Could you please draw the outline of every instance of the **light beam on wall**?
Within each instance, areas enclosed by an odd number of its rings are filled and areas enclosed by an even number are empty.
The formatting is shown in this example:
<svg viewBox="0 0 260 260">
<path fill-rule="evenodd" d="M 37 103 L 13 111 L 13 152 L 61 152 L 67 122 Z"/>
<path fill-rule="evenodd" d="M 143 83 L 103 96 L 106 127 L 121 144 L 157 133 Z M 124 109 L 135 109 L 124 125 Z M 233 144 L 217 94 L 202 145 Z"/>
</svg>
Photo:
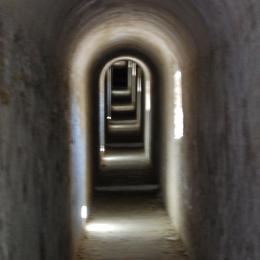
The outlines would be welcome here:
<svg viewBox="0 0 260 260">
<path fill-rule="evenodd" d="M 105 147 L 106 146 L 102 145 L 100 147 L 100 152 L 105 152 Z"/>
<path fill-rule="evenodd" d="M 145 107 L 146 111 L 150 111 L 151 109 L 151 101 L 150 86 L 150 80 L 147 79 L 145 82 L 146 86 L 147 91 L 148 90 L 146 94 L 145 92 Z"/>
<path fill-rule="evenodd" d="M 81 207 L 81 218 L 83 219 L 87 219 L 88 215 L 88 210 L 87 205 L 86 207 L 85 205 Z"/>
<path fill-rule="evenodd" d="M 175 72 L 174 77 L 174 139 L 181 139 L 183 136 L 183 127 L 184 129 L 183 122 L 183 117 L 182 98 L 182 74 L 180 70 L 179 70 Z"/>
</svg>

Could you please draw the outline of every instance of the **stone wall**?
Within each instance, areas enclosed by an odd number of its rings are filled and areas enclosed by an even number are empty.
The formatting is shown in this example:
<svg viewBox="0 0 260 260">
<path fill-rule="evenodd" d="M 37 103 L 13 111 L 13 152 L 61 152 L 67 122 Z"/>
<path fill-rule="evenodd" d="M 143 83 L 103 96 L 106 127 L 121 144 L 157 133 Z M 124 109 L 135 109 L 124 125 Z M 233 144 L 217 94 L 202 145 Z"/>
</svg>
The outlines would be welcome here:
<svg viewBox="0 0 260 260">
<path fill-rule="evenodd" d="M 40 26 L 36 10 L 32 4 L 31 9 L 27 9 L 14 1 L 1 1 L 0 6 L 0 110 L 0 200 L 1 205 L 0 218 L 0 259 L 7 260 L 15 259 L 20 260 L 36 259 L 46 260 L 69 259 L 71 254 L 70 227 L 70 184 L 68 169 L 68 129 L 65 119 L 65 97 L 57 84 L 54 62 L 46 44 L 46 34 L 39 30 Z"/>
<path fill-rule="evenodd" d="M 209 55 L 200 59 L 194 73 L 198 75 L 199 84 L 194 88 L 190 87 L 188 95 L 189 108 L 187 112 L 190 123 L 187 123 L 186 133 L 189 138 L 189 145 L 187 151 L 189 160 L 192 164 L 190 176 L 188 177 L 192 190 L 190 198 L 192 208 L 187 215 L 189 219 L 189 230 L 191 239 L 197 259 L 208 259 L 212 260 L 233 259 L 239 260 L 260 258 L 260 227 L 258 219 L 260 215 L 260 195 L 259 190 L 260 178 L 259 173 L 260 165 L 259 150 L 260 130 L 259 104 L 260 92 L 259 85 L 260 75 L 259 71 L 260 63 L 259 41 L 260 37 L 260 3 L 256 1 L 210 1 L 212 6 L 205 6 L 205 1 L 193 1 L 198 7 L 209 29 L 211 48 Z"/>
</svg>

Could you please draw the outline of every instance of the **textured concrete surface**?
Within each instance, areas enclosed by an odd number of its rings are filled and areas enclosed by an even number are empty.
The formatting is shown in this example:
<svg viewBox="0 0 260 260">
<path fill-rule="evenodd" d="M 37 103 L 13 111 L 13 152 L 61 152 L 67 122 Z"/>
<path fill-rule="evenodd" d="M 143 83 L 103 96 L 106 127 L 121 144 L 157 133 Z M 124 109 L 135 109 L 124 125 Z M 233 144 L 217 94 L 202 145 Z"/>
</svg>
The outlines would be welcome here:
<svg viewBox="0 0 260 260">
<path fill-rule="evenodd" d="M 0 215 L 0 260 L 56 259 L 69 259 L 71 246 L 70 235 L 70 218 L 68 160 L 68 154 L 63 101 L 63 96 L 57 85 L 55 69 L 52 65 L 52 58 L 49 51 L 43 45 L 45 35 L 40 30 L 37 34 L 33 30 L 38 26 L 37 13 L 29 14 L 14 1 L 0 1 L 0 126 L 0 202 L 1 206 Z M 36 19 L 33 23 L 31 19 Z"/>
<path fill-rule="evenodd" d="M 79 233 L 80 215 L 71 212 L 70 185 L 80 180 L 80 176 L 70 183 L 69 144 L 66 129 L 70 124 L 64 114 L 68 101 L 68 88 L 69 77 L 73 52 L 83 38 L 91 44 L 82 57 L 86 64 L 81 86 L 86 87 L 84 80 L 92 75 L 90 69 L 101 56 L 124 45 L 144 53 L 160 68 L 160 103 L 156 107 L 163 122 L 167 122 L 158 132 L 157 140 L 161 156 L 161 169 L 168 184 L 164 190 L 168 210 L 173 221 L 191 252 L 194 259 L 202 260 L 260 260 L 260 211 L 259 178 L 260 162 L 260 123 L 259 110 L 260 54 L 259 50 L 260 34 L 260 4 L 258 0 L 202 0 L 172 1 L 142 0 L 124 1 L 120 0 L 102 1 L 59 0 L 55 1 L 27 0 L 1 0 L 0 5 L 0 197 L 2 208 L 0 212 L 0 258 L 5 260 L 16 259 L 35 259 L 62 260 L 70 258 L 71 232 Z M 172 116 L 171 105 L 164 106 L 171 96 L 167 89 L 172 87 L 171 72 L 167 69 L 173 55 L 183 72 L 183 91 L 185 126 L 185 137 L 179 142 L 172 141 Z M 96 113 L 88 109 L 87 119 Z M 73 207 L 78 210 L 80 204 L 79 200 Z M 59 61 L 59 74 L 54 65 Z M 74 198 L 82 198 L 83 191 Z M 77 95 L 84 97 L 83 92 L 79 91 Z M 71 214 L 75 220 L 70 222 Z"/>
<path fill-rule="evenodd" d="M 133 195 L 135 194 L 124 195 L 118 194 L 110 196 L 106 194 L 94 200 L 93 205 L 93 212 L 92 217 L 87 226 L 85 237 L 82 241 L 78 255 L 77 260 L 83 260 L 88 259 L 119 260 L 123 259 L 136 260 L 136 259 L 149 260 L 169 259 L 174 260 L 188 260 L 187 256 L 182 243 L 179 239 L 178 234 L 173 229 L 160 200 L 153 195 Z"/>
</svg>

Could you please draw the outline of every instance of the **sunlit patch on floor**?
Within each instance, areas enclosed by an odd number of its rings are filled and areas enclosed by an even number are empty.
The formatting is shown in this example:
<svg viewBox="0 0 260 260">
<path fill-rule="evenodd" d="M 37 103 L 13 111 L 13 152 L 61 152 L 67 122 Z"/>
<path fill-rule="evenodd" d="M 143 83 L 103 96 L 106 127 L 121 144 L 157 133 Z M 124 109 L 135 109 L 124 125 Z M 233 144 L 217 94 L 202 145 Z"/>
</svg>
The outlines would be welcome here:
<svg viewBox="0 0 260 260">
<path fill-rule="evenodd" d="M 117 225 L 106 223 L 90 223 L 86 225 L 86 231 L 96 233 L 102 233 L 113 232 L 120 231 L 120 227 Z"/>
<path fill-rule="evenodd" d="M 156 260 L 161 259 L 184 260 L 188 260 L 187 254 L 182 242 L 173 227 L 163 207 L 161 200 L 154 196 L 130 195 L 132 196 L 109 196 L 100 196 L 94 200 L 91 217 L 85 226 L 86 236 L 82 239 L 79 251 L 78 250 L 77 260 L 88 260 L 86 259 L 99 260 L 107 259 L 120 260 L 124 259 L 133 260 L 139 259 L 142 260 Z"/>
</svg>

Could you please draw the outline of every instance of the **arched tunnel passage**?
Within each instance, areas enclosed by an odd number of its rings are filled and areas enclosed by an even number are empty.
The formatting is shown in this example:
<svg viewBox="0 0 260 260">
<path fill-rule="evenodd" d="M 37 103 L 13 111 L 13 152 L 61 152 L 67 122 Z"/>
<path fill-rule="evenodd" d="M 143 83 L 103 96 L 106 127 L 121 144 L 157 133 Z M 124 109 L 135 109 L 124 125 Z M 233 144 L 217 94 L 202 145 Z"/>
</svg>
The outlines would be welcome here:
<svg viewBox="0 0 260 260">
<path fill-rule="evenodd" d="M 99 111 L 100 115 L 99 128 L 99 132 L 100 136 L 99 141 L 100 152 L 103 152 L 100 156 L 100 165 L 103 169 L 107 168 L 114 169 L 118 167 L 122 169 L 127 169 L 133 167 L 137 169 L 150 166 L 151 136 L 151 79 L 150 72 L 146 66 L 137 59 L 130 57 L 119 57 L 108 63 L 102 71 L 100 76 L 99 103 Z M 130 102 L 126 100 L 130 94 Z M 121 63 L 126 63 L 122 67 Z M 120 82 L 121 86 L 116 85 Z M 136 147 L 138 149 L 130 149 Z"/>
<path fill-rule="evenodd" d="M 146 51 L 131 44 L 122 43 L 120 46 L 113 46 L 100 53 L 99 57 L 92 68 L 90 74 L 94 77 L 91 77 L 91 86 L 100 86 L 101 82 L 100 81 L 102 72 L 114 61 L 122 58 L 129 59 L 133 62 L 138 61 L 144 69 L 143 74 L 143 87 L 146 87 L 148 91 L 146 96 L 148 101 L 146 112 L 148 115 L 147 120 L 142 122 L 142 135 L 139 143 L 134 142 L 132 145 L 132 152 L 136 151 L 141 157 L 136 157 L 132 159 L 137 160 L 137 164 L 131 164 L 130 169 L 128 163 L 124 165 L 118 163 L 119 169 L 112 168 L 112 171 L 103 167 L 104 172 L 109 172 L 109 174 L 102 174 L 102 167 L 100 169 L 100 150 L 102 150 L 97 134 L 95 138 L 95 144 L 92 151 L 94 155 L 95 167 L 92 181 L 94 186 L 118 185 L 125 186 L 125 184 L 130 185 L 157 185 L 161 182 L 158 174 L 159 164 L 159 160 L 155 160 L 155 152 L 158 148 L 159 143 L 157 137 L 159 136 L 160 128 L 160 112 L 160 108 L 159 104 L 154 111 L 149 107 L 159 103 L 159 88 L 154 86 L 158 86 L 161 79 L 160 67 L 156 65 L 156 60 L 151 57 Z M 100 88 L 93 88 L 93 94 L 96 111 L 100 108 L 100 92 L 101 94 Z M 102 115 L 98 120 L 94 119 L 93 123 L 94 129 L 99 129 Z M 145 113 L 144 101 L 145 103 L 145 92 L 142 98 L 142 109 Z M 101 130 L 99 132 L 99 140 L 100 138 Z M 152 130 L 156 128 L 156 132 Z M 130 174 L 126 174 L 127 170 Z"/>
<path fill-rule="evenodd" d="M 115 32 L 110 32 L 104 36 L 107 27 L 103 25 L 97 25 L 98 29 L 86 33 L 83 29 L 78 41 L 75 43 L 69 63 L 71 95 L 75 97 L 79 112 L 79 117 L 81 121 L 83 135 L 85 135 L 87 147 L 92 147 L 88 152 L 86 160 L 88 167 L 86 171 L 87 193 L 85 205 L 91 217 L 92 207 L 95 214 L 95 202 L 98 206 L 100 201 L 95 199 L 98 191 L 122 191 L 151 190 L 163 195 L 166 200 L 180 200 L 183 198 L 175 196 L 179 192 L 178 181 L 170 177 L 171 168 L 169 158 L 171 145 L 175 145 L 175 132 L 177 128 L 183 129 L 183 117 L 179 117 L 182 110 L 181 85 L 180 81 L 181 69 L 184 57 L 192 59 L 193 55 L 191 51 L 184 52 L 184 43 L 180 47 L 171 39 L 172 35 L 162 32 L 153 24 L 144 20 L 140 22 L 140 28 L 128 27 L 126 20 L 118 27 L 112 25 L 118 23 L 117 18 L 108 19 L 108 26 L 115 28 Z M 111 155 L 112 151 L 107 149 L 107 125 L 114 115 L 108 113 L 111 101 L 108 97 L 112 82 L 112 65 L 117 61 L 131 61 L 139 65 L 143 73 L 144 89 L 143 109 L 144 125 L 144 142 L 143 153 L 136 154 L 133 150 L 117 153 L 121 158 Z M 130 205 L 137 201 L 131 192 L 124 203 Z M 158 203 L 150 208 L 158 207 L 161 212 L 161 219 L 167 218 L 162 208 L 163 203 Z M 176 208 L 170 209 L 171 214 L 180 214 L 176 201 Z M 136 212 L 139 204 L 140 214 L 135 214 L 142 216 L 142 203 L 137 203 Z M 161 248 L 154 252 L 159 258 L 163 257 L 160 253 Z M 111 197 L 110 205 L 114 205 L 115 197 Z M 179 166 L 180 162 L 176 158 L 175 167 Z M 158 241 L 164 241 L 163 237 L 158 236 Z M 149 207 L 151 201 L 144 199 Z M 171 254 L 176 253 L 173 246 Z M 161 223 L 166 233 L 167 228 Z M 179 121 L 176 120 L 178 111 Z M 174 220 L 178 223 L 177 215 Z M 177 101 L 176 92 L 179 96 Z M 124 31 L 125 35 L 119 32 Z M 119 205 L 119 209 L 124 207 Z M 181 53 L 185 54 L 182 58 Z"/>
<path fill-rule="evenodd" d="M 160 103 L 159 94 L 159 86 L 162 85 L 159 64 L 151 60 L 138 50 L 130 49 L 120 50 L 116 49 L 105 56 L 107 58 L 101 57 L 99 64 L 93 67 L 92 73 L 93 77 L 93 97 L 96 97 L 94 103 L 93 132 L 92 138 L 96 140 L 93 151 L 96 156 L 93 161 L 92 182 L 92 199 L 86 208 L 89 214 L 86 226 L 87 239 L 82 241 L 78 254 L 79 258 L 91 258 L 96 259 L 100 255 L 110 258 L 119 259 L 126 257 L 133 259 L 139 258 L 146 259 L 154 259 L 171 258 L 177 255 L 179 259 L 186 259 L 186 252 L 177 233 L 173 228 L 166 214 L 160 194 L 161 190 L 160 161 L 160 152 L 166 152 L 162 149 L 156 150 L 159 146 L 160 120 L 160 110 L 157 108 L 164 105 Z M 136 99 L 135 110 L 131 115 L 120 108 L 120 114 L 113 113 L 113 106 L 123 106 Z M 173 93 L 181 94 L 180 70 L 176 70 L 173 76 Z M 174 112 L 182 110 L 182 103 L 176 99 L 173 108 L 172 119 L 177 118 Z M 183 127 L 183 118 L 176 123 L 180 125 L 173 124 L 173 138 L 181 138 L 180 133 L 178 137 L 174 135 L 176 128 Z M 119 128 L 111 132 L 111 120 L 115 124 L 119 124 Z M 139 119 L 140 127 L 132 129 L 133 120 L 136 125 Z M 131 97 L 125 100 L 125 91 Z M 113 92 L 120 97 L 114 99 Z M 121 51 L 124 55 L 117 56 Z M 111 59 L 111 54 L 117 57 Z M 122 132 L 121 124 L 125 128 Z M 128 247 L 128 254 L 124 253 Z M 115 248 L 111 251 L 107 248 Z M 126 53 L 133 53 L 127 56 Z M 102 246 L 103 242 L 107 246 Z"/>
<path fill-rule="evenodd" d="M 133 0 L 129 1 L 115 0 L 100 1 L 92 0 L 51 0 L 1 0 L 0 6 L 0 201 L 2 206 L 0 213 L 0 259 L 9 260 L 73 259 L 85 230 L 85 218 L 89 212 L 93 217 L 99 205 L 95 199 L 109 206 L 105 198 L 93 196 L 98 155 L 98 142 L 95 138 L 98 126 L 95 122 L 98 83 L 91 82 L 97 65 L 101 69 L 109 60 L 124 55 L 134 56 L 146 63 L 157 80 L 158 93 L 152 97 L 157 99 L 153 119 L 152 130 L 160 128 L 156 140 L 158 147 L 151 150 L 160 152 L 152 154 L 152 162 L 160 162 L 154 167 L 164 204 L 172 224 L 184 242 L 191 258 L 201 260 L 231 260 L 260 259 L 259 240 L 259 197 L 259 72 L 260 2 L 255 0 L 184 0 Z M 150 204 L 149 199 L 140 201 L 132 196 L 132 204 L 125 201 L 120 209 L 126 205 L 133 209 L 138 202 L 143 209 Z M 159 209 L 159 201 L 145 218 L 150 220 L 155 213 Z M 173 87 L 176 79 L 182 79 L 181 87 Z M 174 126 L 184 118 L 184 128 Z M 113 227 L 100 225 L 108 230 L 106 238 Z M 179 111 L 181 102 L 183 106 L 183 114 Z M 92 233 L 95 225 L 88 228 Z M 115 196 L 113 202 L 120 196 Z"/>
<path fill-rule="evenodd" d="M 131 56 L 120 56 L 108 62 L 101 72 L 99 79 L 99 111 L 100 115 L 99 120 L 99 152 L 99 181 L 104 184 L 124 185 L 124 183 L 133 184 L 155 184 L 157 177 L 153 171 L 154 167 L 152 156 L 154 146 L 152 142 L 152 113 L 151 109 L 152 97 L 152 81 L 151 72 L 147 65 L 140 60 Z M 132 113 L 121 111 L 110 112 L 108 116 L 104 116 L 108 111 L 102 109 L 102 104 L 104 104 L 104 96 L 108 94 L 109 86 L 106 85 L 108 78 L 105 79 L 105 74 L 116 61 L 123 61 L 128 63 L 127 75 L 125 74 L 128 89 L 130 89 L 132 103 L 135 100 L 133 104 L 134 110 Z M 115 102 L 120 109 L 120 99 L 123 105 L 128 104 L 125 96 L 114 97 L 110 100 Z M 113 89 L 110 95 L 113 96 Z"/>
</svg>

